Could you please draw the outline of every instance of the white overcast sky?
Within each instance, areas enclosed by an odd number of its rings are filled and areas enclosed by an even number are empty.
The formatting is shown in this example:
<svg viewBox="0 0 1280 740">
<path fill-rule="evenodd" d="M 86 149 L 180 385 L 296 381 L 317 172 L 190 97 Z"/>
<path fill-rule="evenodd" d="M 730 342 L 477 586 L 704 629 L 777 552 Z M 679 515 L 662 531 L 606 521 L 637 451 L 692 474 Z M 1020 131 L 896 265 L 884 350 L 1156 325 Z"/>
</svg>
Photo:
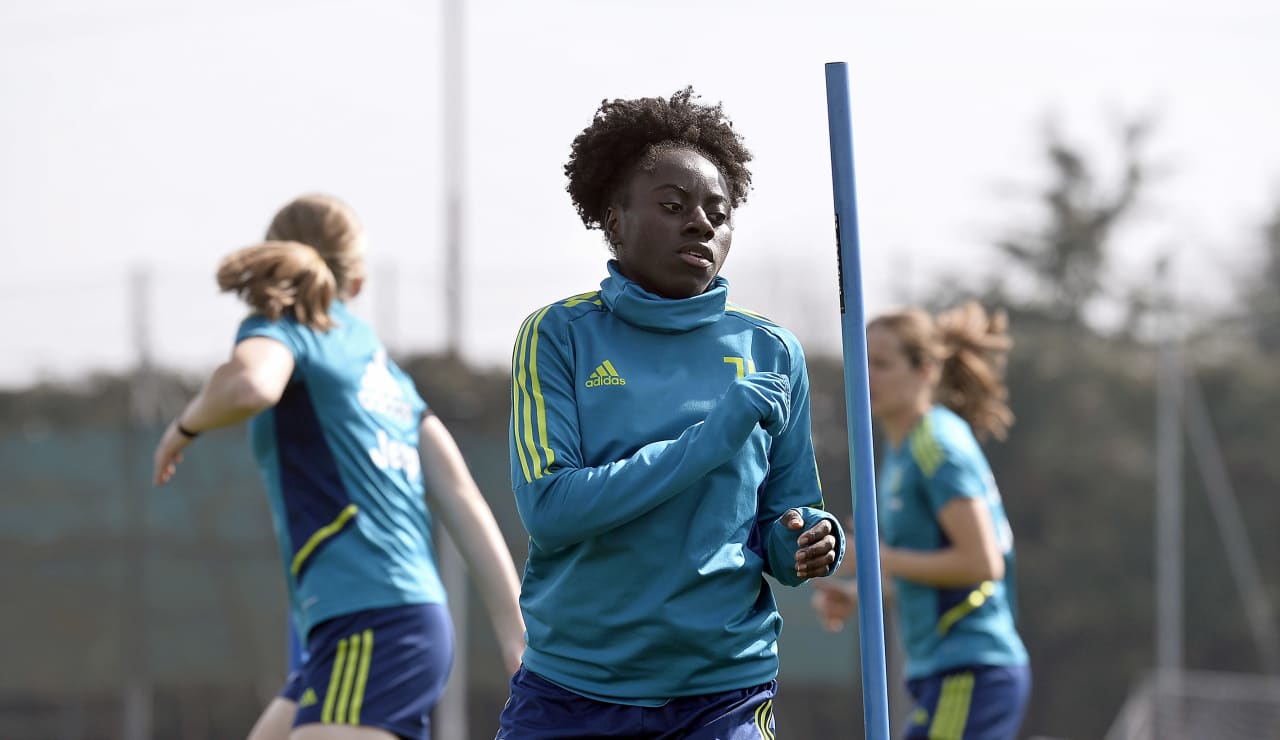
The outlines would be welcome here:
<svg viewBox="0 0 1280 740">
<path fill-rule="evenodd" d="M 466 7 L 465 355 L 482 364 L 503 365 L 520 319 L 543 303 L 597 286 L 607 255 L 597 233 L 584 231 L 564 191 L 563 165 L 569 144 L 604 98 L 666 95 L 690 83 L 710 102 L 721 101 L 755 154 L 755 188 L 741 212 L 727 274 L 737 301 L 790 325 L 813 353 L 840 351 L 823 63 L 850 63 L 866 307 L 873 313 L 968 265 L 993 266 L 992 240 L 1032 214 L 1009 190 L 1044 183 L 1040 130 L 1051 114 L 1087 152 L 1115 163 L 1114 122 L 1150 110 L 1160 117 L 1151 152 L 1171 168 L 1114 254 L 1117 274 L 1140 275 L 1158 248 L 1176 251 L 1181 290 L 1221 301 L 1234 275 L 1248 268 L 1260 225 L 1280 195 L 1280 5 L 1272 0 L 848 0 L 784 3 L 749 0 L 549 1 L 475 0 Z M 441 3 L 380 0 L 3 0 L 0 4 L 0 246 L 7 269 L 0 277 L 0 309 L 12 318 L 0 357 L 0 386 L 129 366 L 135 353 L 128 291 L 130 271 L 145 266 L 153 277 L 146 331 L 159 362 L 202 371 L 226 356 L 240 309 L 232 297 L 216 295 L 212 274 L 222 254 L 258 240 L 275 208 L 304 191 L 329 191 L 354 205 L 370 232 L 374 279 L 356 307 L 377 324 L 394 350 L 434 349 L 442 346 L 443 142 Z"/>
</svg>

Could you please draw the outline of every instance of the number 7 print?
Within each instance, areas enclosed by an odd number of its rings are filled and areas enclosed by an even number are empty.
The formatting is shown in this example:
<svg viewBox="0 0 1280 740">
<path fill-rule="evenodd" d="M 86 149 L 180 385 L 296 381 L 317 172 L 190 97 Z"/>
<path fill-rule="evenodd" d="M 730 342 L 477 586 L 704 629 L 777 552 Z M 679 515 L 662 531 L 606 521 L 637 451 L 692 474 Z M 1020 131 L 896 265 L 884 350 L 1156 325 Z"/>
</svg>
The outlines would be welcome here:
<svg viewBox="0 0 1280 740">
<path fill-rule="evenodd" d="M 738 378 L 743 378 L 746 374 L 755 372 L 754 360 L 749 359 L 745 359 L 741 357 L 725 356 L 723 359 L 724 363 L 733 365 L 736 370 L 736 374 Z"/>
</svg>

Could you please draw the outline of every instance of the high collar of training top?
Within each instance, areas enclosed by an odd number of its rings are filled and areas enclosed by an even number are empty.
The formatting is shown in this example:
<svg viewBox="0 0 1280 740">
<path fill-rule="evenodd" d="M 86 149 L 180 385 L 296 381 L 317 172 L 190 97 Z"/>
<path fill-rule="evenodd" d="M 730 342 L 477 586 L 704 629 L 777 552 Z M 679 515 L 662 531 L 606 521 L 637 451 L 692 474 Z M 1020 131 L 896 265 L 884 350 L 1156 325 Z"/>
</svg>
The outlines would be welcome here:
<svg viewBox="0 0 1280 740">
<path fill-rule="evenodd" d="M 609 276 L 601 282 L 601 297 L 606 307 L 627 323 L 648 330 L 672 333 L 687 332 L 713 323 L 723 316 L 727 304 L 728 280 L 718 275 L 704 293 L 693 297 L 682 299 L 665 298 L 646 290 L 620 273 L 616 259 L 608 263 Z"/>
</svg>

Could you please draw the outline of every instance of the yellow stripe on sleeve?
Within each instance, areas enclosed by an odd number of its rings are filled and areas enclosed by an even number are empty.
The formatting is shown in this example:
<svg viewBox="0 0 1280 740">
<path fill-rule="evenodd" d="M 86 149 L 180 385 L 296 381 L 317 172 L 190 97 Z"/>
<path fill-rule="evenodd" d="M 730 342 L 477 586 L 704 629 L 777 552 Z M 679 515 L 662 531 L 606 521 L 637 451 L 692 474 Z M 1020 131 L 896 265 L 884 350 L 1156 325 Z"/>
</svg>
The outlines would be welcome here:
<svg viewBox="0 0 1280 740">
<path fill-rule="evenodd" d="M 521 344 L 519 375 L 519 383 L 523 396 L 523 405 L 522 422 L 518 429 L 518 434 L 523 434 L 525 448 L 528 455 L 531 475 L 536 476 L 536 472 L 540 467 L 540 461 L 535 455 L 532 431 L 532 409 L 531 400 L 528 388 L 528 372 L 527 359 L 529 351 L 530 334 L 536 331 L 535 325 L 542 315 L 542 311 L 531 318 L 528 330 Z"/>
<path fill-rule="evenodd" d="M 537 360 L 540 322 L 555 305 L 570 307 L 583 303 L 603 305 L 596 291 L 574 296 L 558 304 L 549 305 L 529 317 L 522 328 L 513 357 L 513 432 L 526 482 L 531 482 L 548 474 L 556 458 L 549 441 L 545 401 L 540 384 Z M 609 371 L 618 376 L 616 370 L 606 361 Z"/>
<path fill-rule="evenodd" d="M 777 323 L 766 316 L 749 310 L 741 306 L 731 302 L 726 302 L 726 312 L 735 312 L 773 324 Z"/>
<path fill-rule="evenodd" d="M 535 406 L 539 421 L 539 428 L 545 441 L 545 417 L 537 375 L 536 356 L 539 324 L 551 306 L 547 306 L 532 317 L 528 334 L 521 346 L 519 374 L 518 372 L 519 385 L 524 397 L 523 412 L 523 426 L 524 441 L 529 458 L 530 470 L 525 482 L 542 477 L 546 467 L 549 467 L 553 458 L 549 454 L 545 467 L 541 462 L 534 434 L 534 424 Z"/>
<path fill-rule="evenodd" d="M 300 574 L 303 564 L 324 541 L 341 531 L 350 519 L 356 515 L 357 509 L 356 504 L 350 504 L 336 517 L 334 521 L 313 533 L 303 547 L 297 551 L 292 561 L 291 568 L 292 575 L 296 577 Z"/>
<path fill-rule="evenodd" d="M 572 307 L 582 303 L 592 303 L 596 305 L 603 305 L 603 301 L 597 298 L 599 291 L 592 291 L 573 296 L 561 303 L 566 307 Z"/>
<path fill-rule="evenodd" d="M 538 326 L 550 307 L 549 305 L 538 314 L 531 330 L 532 337 L 529 343 L 529 357 L 528 361 L 532 401 L 538 421 L 538 431 L 543 455 L 546 461 L 545 466 L 539 464 L 532 473 L 535 479 L 542 477 L 554 462 L 555 456 L 548 443 L 545 406 L 538 376 L 537 363 L 537 347 L 539 339 Z M 529 423 L 529 409 L 526 405 L 526 430 L 528 434 L 528 441 L 531 448 L 536 445 Z"/>
<path fill-rule="evenodd" d="M 532 481 L 532 476 L 530 468 L 531 454 L 523 443 L 521 434 L 520 417 L 521 401 L 525 401 L 525 394 L 522 393 L 524 384 L 524 372 L 523 359 L 528 332 L 533 322 L 532 314 L 523 324 L 519 333 L 512 357 L 512 427 L 511 431 L 517 453 L 526 482 Z"/>
<path fill-rule="evenodd" d="M 945 460 L 944 453 L 933 435 L 932 424 L 927 416 L 918 428 L 911 434 L 910 446 L 913 457 L 923 473 L 927 477 L 931 477 Z"/>
</svg>

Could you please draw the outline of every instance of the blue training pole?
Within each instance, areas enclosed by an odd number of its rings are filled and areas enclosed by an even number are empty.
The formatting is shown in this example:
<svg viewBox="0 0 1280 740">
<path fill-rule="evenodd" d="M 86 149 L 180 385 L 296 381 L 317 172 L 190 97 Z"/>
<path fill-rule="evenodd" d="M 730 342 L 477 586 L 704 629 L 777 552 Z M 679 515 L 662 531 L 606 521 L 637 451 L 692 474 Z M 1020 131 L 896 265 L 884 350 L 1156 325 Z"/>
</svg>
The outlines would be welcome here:
<svg viewBox="0 0 1280 740">
<path fill-rule="evenodd" d="M 866 740 L 889 740 L 885 646 L 871 424 L 861 266 L 856 205 L 850 93 L 847 63 L 834 62 L 825 64 L 831 160 L 835 211 L 847 426 L 850 449 L 850 479 L 853 483 L 854 549 L 856 555 L 865 734 Z"/>
</svg>

